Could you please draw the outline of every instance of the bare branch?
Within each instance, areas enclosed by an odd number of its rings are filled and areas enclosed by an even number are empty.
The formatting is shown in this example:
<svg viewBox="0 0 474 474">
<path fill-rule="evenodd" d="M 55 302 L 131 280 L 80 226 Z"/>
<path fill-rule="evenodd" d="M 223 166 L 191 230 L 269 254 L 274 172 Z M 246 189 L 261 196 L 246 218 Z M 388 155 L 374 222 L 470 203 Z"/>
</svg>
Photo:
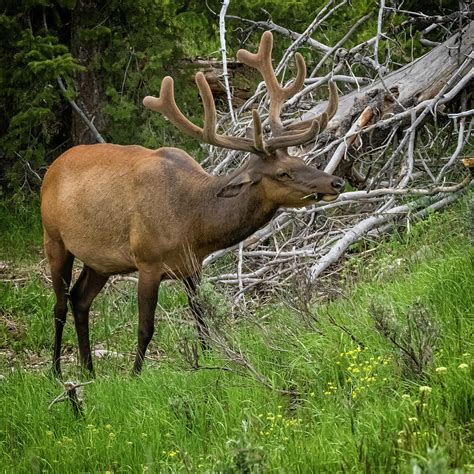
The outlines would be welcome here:
<svg viewBox="0 0 474 474">
<path fill-rule="evenodd" d="M 364 110 L 356 122 L 352 126 L 347 133 L 343 140 L 338 147 L 326 167 L 325 172 L 329 173 L 333 173 L 336 169 L 347 150 L 355 141 L 357 137 L 359 132 L 369 123 L 372 118 L 374 114 L 372 107 L 368 106 Z"/>
<path fill-rule="evenodd" d="M 398 215 L 403 214 L 423 206 L 435 204 L 429 200 L 424 199 L 407 204 L 391 208 L 382 213 L 375 214 L 360 222 L 352 228 L 345 231 L 345 234 L 317 264 L 312 266 L 310 270 L 310 275 L 311 281 L 315 281 L 328 267 L 340 259 L 350 245 L 372 229 L 386 222 L 390 219 L 394 218 Z M 457 194 L 453 194 L 453 200 L 459 196 L 459 190 Z"/>
<path fill-rule="evenodd" d="M 253 25 L 261 29 L 266 30 L 275 31 L 281 34 L 289 37 L 294 40 L 298 40 L 302 35 L 298 33 L 283 27 L 276 24 L 272 21 L 270 19 L 266 21 L 254 21 L 236 16 L 232 15 L 227 15 L 226 18 L 242 21 Z M 304 38 L 304 42 L 315 49 L 325 52 L 329 51 L 332 48 L 311 38 L 308 36 Z"/>
<path fill-rule="evenodd" d="M 230 116 L 234 125 L 237 123 L 233 108 L 232 99 L 232 95 L 230 90 L 229 79 L 227 68 L 227 61 L 226 44 L 225 35 L 226 31 L 225 22 L 226 13 L 230 2 L 230 0 L 223 0 L 221 9 L 219 17 L 219 25 L 220 37 L 221 51 L 223 72 L 222 74 L 224 81 Z"/>
<path fill-rule="evenodd" d="M 374 59 L 376 66 L 377 70 L 380 75 L 379 48 L 379 43 L 382 32 L 382 24 L 385 5 L 385 0 L 380 0 L 380 1 L 377 24 L 377 34 L 375 38 L 374 47 Z"/>
<path fill-rule="evenodd" d="M 93 123 L 79 107 L 75 101 L 69 98 L 69 96 L 62 80 L 60 77 L 57 77 L 57 81 L 60 89 L 65 99 L 69 102 L 71 106 L 81 118 L 91 131 L 99 143 L 105 143 L 105 141 L 99 132 L 96 128 Z"/>
<path fill-rule="evenodd" d="M 326 52 L 322 59 L 319 62 L 313 70 L 310 75 L 310 77 L 314 77 L 319 70 L 329 57 L 337 51 L 350 37 L 353 33 L 355 31 L 372 16 L 372 13 L 369 13 L 358 20 L 340 40 L 332 47 L 330 51 Z"/>
</svg>

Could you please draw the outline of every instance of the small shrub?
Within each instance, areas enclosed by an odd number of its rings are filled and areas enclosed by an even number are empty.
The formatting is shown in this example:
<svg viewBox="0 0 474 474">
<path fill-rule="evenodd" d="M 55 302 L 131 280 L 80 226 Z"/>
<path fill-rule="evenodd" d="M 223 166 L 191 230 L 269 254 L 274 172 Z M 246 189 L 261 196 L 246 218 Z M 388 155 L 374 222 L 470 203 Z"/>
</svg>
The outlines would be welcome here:
<svg viewBox="0 0 474 474">
<path fill-rule="evenodd" d="M 376 330 L 391 343 L 394 348 L 398 349 L 399 353 L 398 361 L 402 368 L 403 376 L 419 378 L 424 376 L 427 368 L 432 359 L 436 344 L 439 338 L 439 331 L 436 324 L 421 302 L 416 302 L 398 321 L 392 309 L 388 309 L 381 304 L 373 303 L 369 311 L 374 321 Z"/>
</svg>

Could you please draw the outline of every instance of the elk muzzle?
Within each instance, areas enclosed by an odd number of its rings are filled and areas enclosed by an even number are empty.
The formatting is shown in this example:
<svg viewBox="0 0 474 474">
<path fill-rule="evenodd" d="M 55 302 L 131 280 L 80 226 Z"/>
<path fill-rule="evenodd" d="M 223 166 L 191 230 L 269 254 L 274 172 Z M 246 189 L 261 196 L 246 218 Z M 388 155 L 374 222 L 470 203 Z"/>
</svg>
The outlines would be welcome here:
<svg viewBox="0 0 474 474">
<path fill-rule="evenodd" d="M 313 193 L 306 196 L 305 199 L 310 200 L 330 202 L 338 198 L 339 194 L 344 190 L 345 182 L 341 177 L 330 177 L 332 178 L 327 189 L 326 186 L 323 186 L 323 192 L 319 191 Z M 315 187 L 321 188 L 320 185 Z"/>
</svg>

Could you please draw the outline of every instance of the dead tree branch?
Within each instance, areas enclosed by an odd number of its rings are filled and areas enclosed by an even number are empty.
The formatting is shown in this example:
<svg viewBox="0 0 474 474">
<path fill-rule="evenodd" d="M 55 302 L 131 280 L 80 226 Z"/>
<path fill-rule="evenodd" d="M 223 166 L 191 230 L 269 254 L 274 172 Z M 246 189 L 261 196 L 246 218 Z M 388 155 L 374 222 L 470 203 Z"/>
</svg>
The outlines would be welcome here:
<svg viewBox="0 0 474 474">
<path fill-rule="evenodd" d="M 219 18 L 220 42 L 221 46 L 222 66 L 223 70 L 222 75 L 224 82 L 230 115 L 233 123 L 235 125 L 237 121 L 234 113 L 232 100 L 232 96 L 229 83 L 229 78 L 227 68 L 227 56 L 225 34 L 226 33 L 225 20 L 226 13 L 230 2 L 230 0 L 223 0 Z"/>
</svg>

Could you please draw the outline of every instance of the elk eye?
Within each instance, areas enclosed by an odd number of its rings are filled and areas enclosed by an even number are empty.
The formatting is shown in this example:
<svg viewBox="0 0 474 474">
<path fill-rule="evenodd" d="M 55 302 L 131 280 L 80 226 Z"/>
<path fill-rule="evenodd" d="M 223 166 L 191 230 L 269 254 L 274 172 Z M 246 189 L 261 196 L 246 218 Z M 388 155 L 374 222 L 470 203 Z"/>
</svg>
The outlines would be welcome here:
<svg viewBox="0 0 474 474">
<path fill-rule="evenodd" d="M 280 179 L 285 180 L 289 180 L 293 179 L 291 175 L 288 172 L 284 171 L 280 171 L 277 173 L 277 177 Z"/>
</svg>

